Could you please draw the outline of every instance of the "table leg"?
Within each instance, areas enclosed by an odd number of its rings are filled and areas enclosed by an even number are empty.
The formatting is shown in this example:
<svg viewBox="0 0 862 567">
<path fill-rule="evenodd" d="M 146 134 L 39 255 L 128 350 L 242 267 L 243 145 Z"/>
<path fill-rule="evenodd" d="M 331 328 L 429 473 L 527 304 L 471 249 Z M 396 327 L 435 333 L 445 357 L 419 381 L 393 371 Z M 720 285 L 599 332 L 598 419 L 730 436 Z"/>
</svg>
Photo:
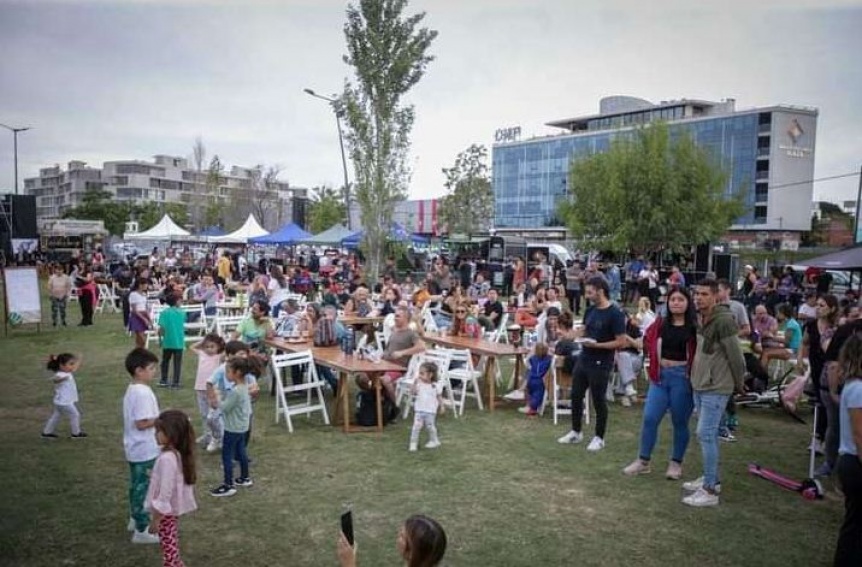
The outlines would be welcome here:
<svg viewBox="0 0 862 567">
<path fill-rule="evenodd" d="M 514 384 L 513 387 L 513 391 L 519 389 L 520 373 L 521 367 L 523 363 L 523 354 L 516 354 L 515 359 L 515 366 L 514 370 L 513 379 Z"/>
<path fill-rule="evenodd" d="M 377 428 L 379 433 L 382 433 L 383 429 L 382 401 L 381 394 L 381 376 L 377 375 L 373 377 L 377 419 Z"/>
<path fill-rule="evenodd" d="M 350 419 L 349 415 L 350 409 L 349 382 L 349 374 L 343 372 L 339 372 L 340 399 L 342 407 L 343 423 L 343 429 L 344 433 L 349 433 L 350 429 Z"/>
<path fill-rule="evenodd" d="M 496 395 L 496 391 L 495 366 L 497 362 L 496 357 L 488 356 L 485 367 L 485 372 L 484 379 L 487 385 L 488 391 L 488 401 L 487 403 L 490 413 L 494 412 L 495 399 Z"/>
</svg>

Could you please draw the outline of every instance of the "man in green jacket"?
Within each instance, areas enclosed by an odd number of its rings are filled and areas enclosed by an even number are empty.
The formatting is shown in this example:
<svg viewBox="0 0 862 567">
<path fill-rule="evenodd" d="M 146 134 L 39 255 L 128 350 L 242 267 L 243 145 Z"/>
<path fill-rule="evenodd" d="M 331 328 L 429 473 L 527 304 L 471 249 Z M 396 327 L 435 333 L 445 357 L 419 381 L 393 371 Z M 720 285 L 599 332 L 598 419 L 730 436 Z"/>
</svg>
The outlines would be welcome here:
<svg viewBox="0 0 862 567">
<path fill-rule="evenodd" d="M 729 307 L 718 302 L 718 285 L 715 280 L 705 279 L 696 286 L 695 301 L 701 320 L 691 377 L 695 405 L 698 415 L 697 435 L 702 449 L 703 475 L 695 480 L 684 483 L 683 488 L 691 493 L 682 499 L 683 504 L 698 507 L 718 505 L 721 487 L 718 477 L 719 444 L 718 437 L 720 421 L 730 396 L 735 392 L 742 392 L 745 368 L 744 357 L 737 339 L 738 327 Z"/>
</svg>

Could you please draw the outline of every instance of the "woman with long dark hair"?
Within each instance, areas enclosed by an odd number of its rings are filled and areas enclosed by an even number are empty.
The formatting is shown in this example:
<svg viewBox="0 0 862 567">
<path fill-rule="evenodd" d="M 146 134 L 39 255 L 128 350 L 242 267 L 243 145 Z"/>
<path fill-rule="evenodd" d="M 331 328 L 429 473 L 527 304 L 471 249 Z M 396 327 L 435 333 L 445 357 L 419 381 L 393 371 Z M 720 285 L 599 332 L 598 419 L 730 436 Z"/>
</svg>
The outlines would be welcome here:
<svg viewBox="0 0 862 567">
<path fill-rule="evenodd" d="M 624 474 L 634 476 L 651 472 L 650 459 L 658 437 L 658 427 L 669 409 L 674 431 L 670 461 L 666 473 L 667 479 L 678 480 L 682 475 L 682 462 L 690 439 L 689 420 L 694 406 L 690 374 L 697 342 L 697 316 L 691 296 L 685 288 L 672 288 L 667 299 L 668 315 L 658 318 L 647 328 L 644 344 L 650 359 L 648 374 L 650 382 L 645 404 L 638 458 L 623 470 Z"/>
</svg>

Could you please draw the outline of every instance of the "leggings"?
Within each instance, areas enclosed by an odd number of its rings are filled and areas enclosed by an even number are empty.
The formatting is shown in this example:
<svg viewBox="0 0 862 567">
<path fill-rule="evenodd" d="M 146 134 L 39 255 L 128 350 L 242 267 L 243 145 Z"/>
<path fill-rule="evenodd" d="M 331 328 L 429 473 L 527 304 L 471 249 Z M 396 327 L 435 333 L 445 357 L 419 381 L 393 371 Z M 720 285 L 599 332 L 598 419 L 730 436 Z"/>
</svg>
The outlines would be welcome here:
<svg viewBox="0 0 862 567">
<path fill-rule="evenodd" d="M 584 397 L 588 388 L 590 391 L 596 415 L 596 423 L 595 436 L 604 439 L 606 430 L 608 413 L 606 393 L 612 365 L 608 364 L 585 363 L 580 358 L 573 372 L 572 397 L 572 430 L 581 433 L 584 404 Z"/>
<path fill-rule="evenodd" d="M 178 517 L 173 515 L 162 516 L 159 526 L 158 532 L 163 559 L 163 567 L 185 567 L 180 555 L 178 525 Z"/>
<path fill-rule="evenodd" d="M 69 417 L 71 431 L 73 435 L 77 435 L 81 433 L 80 424 L 80 414 L 75 404 L 74 403 L 66 405 L 54 404 L 54 410 L 43 430 L 44 434 L 53 434 L 63 413 Z"/>
</svg>

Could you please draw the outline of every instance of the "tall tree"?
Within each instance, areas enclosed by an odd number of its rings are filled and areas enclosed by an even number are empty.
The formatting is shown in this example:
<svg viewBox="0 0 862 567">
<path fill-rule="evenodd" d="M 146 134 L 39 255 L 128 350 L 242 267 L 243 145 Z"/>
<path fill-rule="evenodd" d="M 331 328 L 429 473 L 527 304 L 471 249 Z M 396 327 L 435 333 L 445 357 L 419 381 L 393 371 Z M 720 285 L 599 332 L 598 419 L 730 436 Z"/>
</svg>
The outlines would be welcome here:
<svg viewBox="0 0 862 567">
<path fill-rule="evenodd" d="M 205 217 L 207 202 L 205 193 L 206 187 L 204 169 L 206 162 L 206 148 L 201 137 L 199 136 L 195 138 L 192 150 L 192 165 L 194 169 L 194 179 L 191 186 L 189 213 L 192 223 L 198 228 L 202 228 L 205 222 Z"/>
<path fill-rule="evenodd" d="M 365 234 L 364 246 L 367 260 L 367 271 L 372 282 L 377 277 L 391 223 L 395 203 L 405 198 L 409 172 L 406 159 L 410 144 L 409 136 L 414 120 L 414 107 L 401 102 L 404 95 L 420 81 L 433 57 L 426 53 L 438 32 L 419 27 L 426 14 L 402 15 L 408 0 L 360 0 L 359 5 L 349 4 L 344 29 L 348 52 L 343 59 L 354 71 L 355 83 L 347 79 L 344 92 L 339 103 L 345 112 L 348 144 L 355 171 L 355 193 Z"/>
<path fill-rule="evenodd" d="M 612 251 L 617 253 L 683 249 L 719 238 L 744 211 L 742 195 L 731 196 L 727 194 L 727 176 L 706 151 L 696 146 L 689 136 L 683 135 L 672 139 L 666 124 L 655 124 L 635 131 L 631 136 L 619 137 L 613 142 L 609 151 L 573 161 L 569 175 L 570 200 L 559 203 L 559 213 L 583 248 Z"/>
<path fill-rule="evenodd" d="M 223 213 L 224 209 L 222 197 L 220 193 L 220 189 L 222 185 L 226 181 L 223 176 L 224 168 L 218 156 L 214 155 L 207 169 L 205 178 L 204 199 L 205 204 L 204 215 L 204 222 L 205 226 L 222 226 L 224 223 Z"/>
<path fill-rule="evenodd" d="M 271 230 L 277 228 L 278 216 L 279 198 L 277 187 L 280 170 L 278 166 L 265 167 L 261 163 L 248 170 L 248 177 L 242 181 L 242 185 L 231 190 L 231 202 L 230 213 L 233 219 L 241 221 L 245 219 L 249 213 L 253 214 L 261 225 Z"/>
<path fill-rule="evenodd" d="M 312 189 L 308 212 L 308 231 L 314 234 L 327 229 L 337 223 L 342 223 L 346 220 L 347 208 L 343 191 L 337 191 L 331 187 L 325 186 L 320 187 L 316 187 Z"/>
<path fill-rule="evenodd" d="M 105 228 L 113 235 L 123 235 L 125 228 L 125 223 L 131 218 L 132 206 L 127 202 L 114 201 L 112 192 L 100 189 L 87 189 L 83 195 L 81 204 L 68 210 L 63 214 L 63 218 L 94 220 L 104 220 Z"/>
<path fill-rule="evenodd" d="M 469 235 L 474 233 L 487 231 L 491 228 L 494 204 L 492 187 L 488 175 L 486 161 L 488 153 L 485 146 L 473 144 L 465 150 L 459 153 L 453 166 L 442 170 L 446 178 L 447 194 L 441 199 L 439 215 L 449 234 L 460 233 Z"/>
<path fill-rule="evenodd" d="M 189 209 L 186 204 L 174 202 L 168 203 L 159 203 L 150 201 L 140 205 L 133 206 L 132 210 L 139 223 L 139 230 L 144 231 L 156 225 L 165 214 L 169 215 L 174 222 L 182 227 L 187 225 L 190 219 L 189 214 Z"/>
</svg>

